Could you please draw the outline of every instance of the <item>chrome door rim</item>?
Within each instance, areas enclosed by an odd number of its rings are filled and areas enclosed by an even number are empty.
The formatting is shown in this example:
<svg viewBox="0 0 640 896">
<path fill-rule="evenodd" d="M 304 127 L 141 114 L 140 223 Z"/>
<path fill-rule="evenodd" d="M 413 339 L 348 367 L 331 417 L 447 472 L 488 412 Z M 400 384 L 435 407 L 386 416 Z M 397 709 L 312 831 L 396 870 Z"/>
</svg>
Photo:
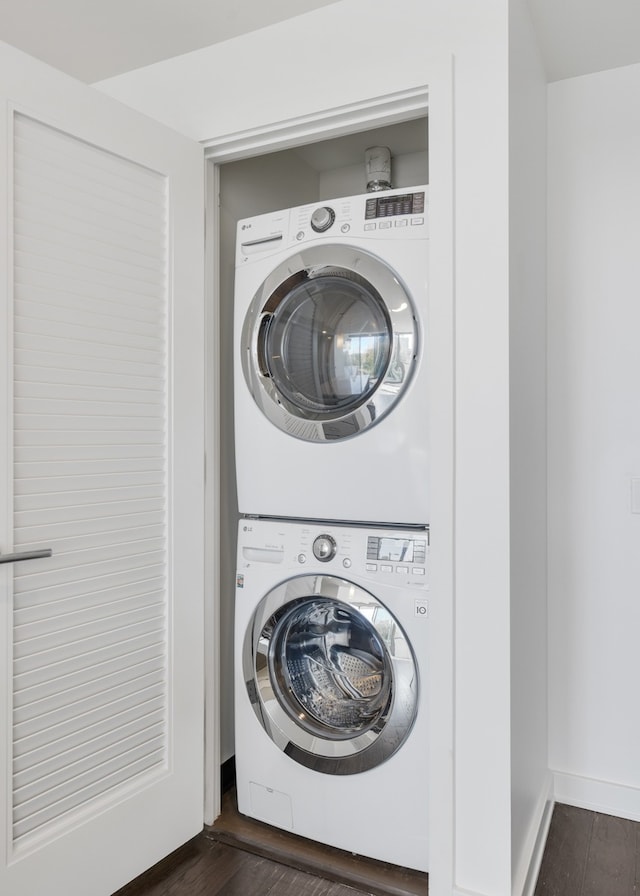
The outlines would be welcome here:
<svg viewBox="0 0 640 896">
<path fill-rule="evenodd" d="M 242 661 L 247 693 L 257 718 L 273 742 L 296 762 L 320 772 L 337 775 L 359 773 L 379 765 L 399 750 L 412 729 L 417 712 L 419 682 L 416 661 L 409 640 L 396 619 L 384 605 L 366 590 L 346 580 L 332 576 L 306 575 L 287 580 L 273 589 L 260 601 L 245 635 Z M 374 652 L 384 653 L 387 681 L 375 695 L 373 715 L 362 724 L 339 729 L 313 717 L 313 707 L 296 701 L 295 694 L 286 693 L 291 684 L 286 673 L 277 675 L 275 654 L 282 653 L 282 631 L 296 615 L 319 608 L 323 604 L 331 604 L 371 633 L 371 642 L 377 645 Z M 399 656 L 392 656 L 387 648 L 389 619 L 394 623 L 394 645 Z M 349 711 L 349 701 L 345 698 L 344 705 Z"/>
<path fill-rule="evenodd" d="M 373 425 L 385 416 L 402 396 L 414 373 L 418 354 L 418 326 L 411 298 L 397 274 L 377 257 L 363 250 L 343 245 L 326 245 L 305 248 L 280 263 L 261 285 L 255 294 L 246 315 L 241 335 L 241 355 L 244 377 L 252 396 L 266 417 L 280 429 L 305 441 L 333 441 L 354 436 Z M 293 290 L 302 289 L 305 282 L 310 284 L 333 277 L 351 281 L 354 289 L 360 288 L 369 293 L 371 305 L 377 304 L 388 328 L 390 346 L 370 387 L 361 390 L 359 401 L 324 409 L 302 397 L 297 401 L 293 393 L 280 390 L 262 350 L 266 330 Z"/>
</svg>

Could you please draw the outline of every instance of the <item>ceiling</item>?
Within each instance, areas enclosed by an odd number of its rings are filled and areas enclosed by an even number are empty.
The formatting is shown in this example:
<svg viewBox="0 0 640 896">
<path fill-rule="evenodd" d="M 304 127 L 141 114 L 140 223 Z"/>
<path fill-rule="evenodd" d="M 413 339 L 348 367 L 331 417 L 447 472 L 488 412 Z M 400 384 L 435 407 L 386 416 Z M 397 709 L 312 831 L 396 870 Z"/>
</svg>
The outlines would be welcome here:
<svg viewBox="0 0 640 896">
<path fill-rule="evenodd" d="M 88 83 L 94 82 L 261 28 L 333 3 L 338 0 L 257 0 L 251 4 L 230 0 L 62 0 L 3 0 L 0 4 L 0 34 L 3 40 Z M 536 29 L 549 81 L 640 62 L 640 0 L 527 0 Z"/>
<path fill-rule="evenodd" d="M 259 0 L 249 3 L 238 0 L 0 0 L 0 35 L 2 40 L 87 83 L 91 83 L 250 32 L 331 4 L 337 0 Z"/>
<path fill-rule="evenodd" d="M 548 81 L 554 81 L 640 62 L 640 0 L 527 0 L 545 65 Z"/>
</svg>

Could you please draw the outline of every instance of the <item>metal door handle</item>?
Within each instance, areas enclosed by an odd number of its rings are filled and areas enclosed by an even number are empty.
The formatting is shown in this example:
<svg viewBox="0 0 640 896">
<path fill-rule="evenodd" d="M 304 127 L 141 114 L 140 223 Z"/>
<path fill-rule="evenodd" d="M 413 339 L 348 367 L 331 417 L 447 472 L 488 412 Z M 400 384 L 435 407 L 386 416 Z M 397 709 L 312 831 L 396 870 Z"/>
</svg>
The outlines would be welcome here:
<svg viewBox="0 0 640 896">
<path fill-rule="evenodd" d="M 51 557 L 53 553 L 52 549 L 42 549 L 44 550 L 26 551 L 9 554 L 4 555 L 0 554 L 0 564 L 17 562 L 34 559 L 47 558 Z"/>
</svg>

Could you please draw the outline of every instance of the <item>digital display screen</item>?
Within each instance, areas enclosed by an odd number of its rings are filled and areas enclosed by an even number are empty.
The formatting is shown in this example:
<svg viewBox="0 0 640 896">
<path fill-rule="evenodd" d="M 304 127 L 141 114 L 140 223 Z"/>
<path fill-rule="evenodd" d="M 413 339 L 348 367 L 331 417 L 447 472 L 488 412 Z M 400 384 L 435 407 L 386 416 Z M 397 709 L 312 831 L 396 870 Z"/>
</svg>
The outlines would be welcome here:
<svg viewBox="0 0 640 896">
<path fill-rule="evenodd" d="M 414 543 L 411 539 L 383 537 L 379 539 L 378 548 L 377 559 L 383 561 L 391 561 L 395 562 L 399 561 L 414 562 Z"/>
<path fill-rule="evenodd" d="M 366 220 L 412 214 L 423 214 L 425 210 L 425 193 L 420 192 L 399 195 L 385 196 L 384 193 L 366 200 L 365 215 Z"/>
</svg>

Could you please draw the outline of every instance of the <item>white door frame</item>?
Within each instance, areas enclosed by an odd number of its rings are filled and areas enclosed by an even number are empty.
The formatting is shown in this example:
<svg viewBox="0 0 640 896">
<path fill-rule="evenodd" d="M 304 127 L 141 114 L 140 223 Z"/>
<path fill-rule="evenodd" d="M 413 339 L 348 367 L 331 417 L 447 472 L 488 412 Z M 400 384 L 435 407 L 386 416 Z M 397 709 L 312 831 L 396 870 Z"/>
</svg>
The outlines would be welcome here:
<svg viewBox="0 0 640 896">
<path fill-rule="evenodd" d="M 429 754 L 431 856 L 430 893 L 440 896 L 453 891 L 453 654 L 454 584 L 453 557 L 454 394 L 453 181 L 453 64 L 449 54 L 425 64 L 429 83 L 389 95 L 365 98 L 359 103 L 332 109 L 203 142 L 207 164 L 206 230 L 207 234 L 206 329 L 207 353 L 206 418 L 207 464 L 205 537 L 212 550 L 205 552 L 205 649 L 206 653 L 205 714 L 205 824 L 211 824 L 219 814 L 221 802 L 219 673 L 216 664 L 220 634 L 219 527 L 220 523 L 219 498 L 220 419 L 219 384 L 214 360 L 218 357 L 219 315 L 218 253 L 220 165 L 429 115 L 432 125 L 430 137 L 430 171 L 435 187 L 431 187 L 430 201 L 441 225 L 432 237 L 431 287 L 444 298 L 430 310 L 430 330 L 438 334 L 430 351 L 431 414 L 435 423 L 430 454 L 440 473 L 430 484 L 433 509 L 432 525 L 439 534 L 431 576 L 432 593 L 440 596 L 429 613 L 439 635 L 431 646 L 429 696 L 432 735 Z"/>
</svg>

